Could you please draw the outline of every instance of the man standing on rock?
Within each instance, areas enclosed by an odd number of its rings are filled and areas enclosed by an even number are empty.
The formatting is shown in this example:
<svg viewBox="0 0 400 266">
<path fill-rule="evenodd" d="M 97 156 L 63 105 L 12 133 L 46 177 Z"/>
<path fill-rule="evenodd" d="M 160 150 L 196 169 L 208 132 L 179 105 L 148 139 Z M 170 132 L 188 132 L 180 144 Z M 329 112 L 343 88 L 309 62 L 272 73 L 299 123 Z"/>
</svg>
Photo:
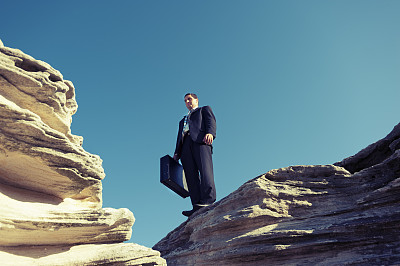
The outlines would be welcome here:
<svg viewBox="0 0 400 266">
<path fill-rule="evenodd" d="M 188 217 L 201 208 L 209 205 L 215 202 L 216 198 L 216 193 L 214 181 L 212 154 L 212 145 L 216 135 L 216 120 L 210 106 L 198 107 L 199 103 L 197 95 L 193 93 L 186 93 L 184 100 L 189 112 L 179 123 L 179 127 L 175 152 L 174 155 L 174 160 L 178 161 L 180 158 L 184 169 L 190 197 L 193 208 L 189 211 L 183 211 L 182 214 Z"/>
</svg>

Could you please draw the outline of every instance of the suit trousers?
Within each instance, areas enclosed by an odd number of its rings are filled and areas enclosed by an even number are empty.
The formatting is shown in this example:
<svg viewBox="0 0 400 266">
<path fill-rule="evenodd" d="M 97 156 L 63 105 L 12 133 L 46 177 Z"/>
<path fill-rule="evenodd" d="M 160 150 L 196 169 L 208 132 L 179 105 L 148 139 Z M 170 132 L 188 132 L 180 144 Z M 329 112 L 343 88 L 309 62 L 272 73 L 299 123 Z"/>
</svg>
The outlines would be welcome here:
<svg viewBox="0 0 400 266">
<path fill-rule="evenodd" d="M 208 145 L 194 142 L 190 136 L 186 135 L 183 141 L 181 161 L 184 169 L 190 197 L 193 206 L 200 205 L 205 205 L 212 204 L 216 199 L 216 193 L 214 181 L 212 153 L 212 147 Z"/>
</svg>

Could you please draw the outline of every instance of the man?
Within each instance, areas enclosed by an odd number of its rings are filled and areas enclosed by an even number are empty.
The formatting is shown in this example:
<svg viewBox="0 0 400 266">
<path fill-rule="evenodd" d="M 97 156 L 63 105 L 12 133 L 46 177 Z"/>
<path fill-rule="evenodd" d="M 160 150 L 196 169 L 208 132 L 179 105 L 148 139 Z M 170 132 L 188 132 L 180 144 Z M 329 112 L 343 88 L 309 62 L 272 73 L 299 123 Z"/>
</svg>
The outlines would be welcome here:
<svg viewBox="0 0 400 266">
<path fill-rule="evenodd" d="M 183 211 L 182 214 L 188 217 L 201 208 L 209 205 L 215 202 L 216 198 L 216 193 L 214 181 L 212 154 L 212 145 L 216 135 L 216 120 L 210 106 L 198 107 L 199 103 L 197 95 L 193 93 L 189 93 L 185 95 L 184 100 L 189 113 L 180 121 L 174 158 L 177 162 L 180 158 L 185 174 L 191 201 L 193 208 L 189 211 Z"/>
</svg>

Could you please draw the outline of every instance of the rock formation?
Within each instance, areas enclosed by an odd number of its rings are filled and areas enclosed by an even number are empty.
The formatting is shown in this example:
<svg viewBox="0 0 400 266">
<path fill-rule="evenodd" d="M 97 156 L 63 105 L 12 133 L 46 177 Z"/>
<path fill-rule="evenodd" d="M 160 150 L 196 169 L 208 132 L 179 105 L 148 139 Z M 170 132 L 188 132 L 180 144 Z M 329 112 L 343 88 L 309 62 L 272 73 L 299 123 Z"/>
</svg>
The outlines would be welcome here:
<svg viewBox="0 0 400 266">
<path fill-rule="evenodd" d="M 400 123 L 387 137 L 369 146 L 355 155 L 333 165 L 295 166 L 274 170 L 251 180 L 223 199 L 210 206 L 198 211 L 154 246 L 153 249 L 159 250 L 169 265 L 349 265 L 400 265 Z"/>
<path fill-rule="evenodd" d="M 105 176 L 100 157 L 86 152 L 82 147 L 82 138 L 72 134 L 70 128 L 72 115 L 76 112 L 75 90 L 72 82 L 63 79 L 62 74 L 46 63 L 35 59 L 19 50 L 6 47 L 0 42 L 0 265 L 165 265 L 167 260 L 169 265 L 339 265 L 347 264 L 366 265 L 389 265 L 400 264 L 400 144 L 400 123 L 388 136 L 364 149 L 357 154 L 332 165 L 294 166 L 270 171 L 247 182 L 225 198 L 197 212 L 158 243 L 152 249 L 135 244 L 122 242 L 130 239 L 134 216 L 128 209 L 102 208 L 102 180 Z"/>
<path fill-rule="evenodd" d="M 120 243 L 130 239 L 132 226 L 134 222 L 133 214 L 127 209 L 102 208 L 102 180 L 105 176 L 100 157 L 86 152 L 82 147 L 82 138 L 71 134 L 70 128 L 72 115 L 76 112 L 75 90 L 72 82 L 63 79 L 62 74 L 48 64 L 23 53 L 19 50 L 5 47 L 0 40 L 0 260 L 2 265 L 98 265 L 108 263 L 128 265 L 165 265 L 165 260 L 160 257 L 158 251 L 134 244 Z"/>
</svg>

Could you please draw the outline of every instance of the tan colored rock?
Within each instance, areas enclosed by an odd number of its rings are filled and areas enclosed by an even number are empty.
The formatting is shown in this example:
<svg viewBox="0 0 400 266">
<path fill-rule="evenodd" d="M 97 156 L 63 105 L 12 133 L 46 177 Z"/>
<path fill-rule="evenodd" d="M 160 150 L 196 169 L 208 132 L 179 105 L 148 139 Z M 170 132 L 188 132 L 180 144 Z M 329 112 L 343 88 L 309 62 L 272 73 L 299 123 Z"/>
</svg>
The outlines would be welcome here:
<svg viewBox="0 0 400 266">
<path fill-rule="evenodd" d="M 84 151 L 82 147 L 72 142 L 62 133 L 53 129 L 43 122 L 39 116 L 26 109 L 22 108 L 0 95 L 0 182 L 3 183 L 44 193 L 64 199 L 69 198 L 77 200 L 89 207 L 101 207 L 101 180 L 105 175 L 101 165 L 102 161 L 99 157 Z"/>
<path fill-rule="evenodd" d="M 125 241 L 130 239 L 132 233 L 131 228 L 134 222 L 133 214 L 128 209 L 119 209 L 117 210 L 109 208 L 98 209 L 88 208 L 79 208 L 74 201 L 62 201 L 56 197 L 49 197 L 49 195 L 9 186 L 2 184 L 0 187 L 0 225 L 1 231 L 0 246 L 42 245 L 78 244 L 99 243 L 120 242 Z"/>
<path fill-rule="evenodd" d="M 75 246 L 64 245 L 66 246 L 33 246 L 28 248 L 24 247 L 0 247 L 0 260 L 3 266 L 13 266 L 17 265 L 22 266 L 26 265 L 35 266 L 74 266 L 78 265 L 83 266 L 114 265 L 167 265 L 164 259 L 161 258 L 159 252 L 153 250 L 136 244 L 128 243 L 120 244 L 79 245 Z"/>
<path fill-rule="evenodd" d="M 50 65 L 25 54 L 19 50 L 6 47 L 0 47 L 0 95 L 24 109 L 29 110 L 39 116 L 45 124 L 65 135 L 72 141 L 78 143 L 81 138 L 76 138 L 70 134 L 70 127 L 73 115 L 77 109 L 77 104 L 75 98 L 75 90 L 72 82 L 64 80 L 60 72 L 51 67 Z"/>
<path fill-rule="evenodd" d="M 70 130 L 71 118 L 76 111 L 75 90 L 71 82 L 64 80 L 61 74 L 46 63 L 35 59 L 18 50 L 0 46 L 0 259 L 1 265 L 98 265 L 102 264 L 129 265 L 165 265 L 165 260 L 161 258 L 159 252 L 134 244 L 122 244 L 131 238 L 134 215 L 127 209 L 102 208 L 102 186 L 101 181 L 105 176 L 100 157 L 86 152 L 82 147 L 82 138 L 71 134 Z"/>
<path fill-rule="evenodd" d="M 159 250 L 169 265 L 354 265 L 394 265 L 400 263 L 400 192 L 400 152 L 398 143 L 400 138 L 400 123 L 385 139 L 349 159 L 335 165 L 307 166 L 294 166 L 271 171 L 246 183 L 233 193 L 216 203 L 197 212 L 158 243 L 152 248 Z M 358 171 L 353 174 L 344 168 L 349 165 Z M 357 159 L 367 168 L 358 168 Z"/>
</svg>

